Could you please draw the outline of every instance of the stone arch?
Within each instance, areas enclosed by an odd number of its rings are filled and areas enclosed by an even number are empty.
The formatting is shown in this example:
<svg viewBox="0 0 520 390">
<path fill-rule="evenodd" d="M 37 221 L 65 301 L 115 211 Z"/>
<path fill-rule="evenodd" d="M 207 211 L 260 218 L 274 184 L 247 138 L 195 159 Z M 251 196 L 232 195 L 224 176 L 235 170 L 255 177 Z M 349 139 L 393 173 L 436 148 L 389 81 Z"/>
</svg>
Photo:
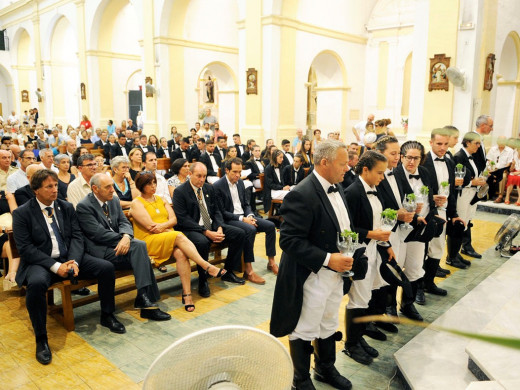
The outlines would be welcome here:
<svg viewBox="0 0 520 390">
<path fill-rule="evenodd" d="M 227 63 L 217 61 L 206 64 L 199 74 L 196 87 L 199 98 L 199 112 L 209 108 L 212 110 L 212 115 L 216 116 L 222 130 L 229 136 L 238 131 L 238 81 L 234 72 Z M 203 99 L 205 91 L 204 81 L 210 74 L 214 80 L 215 99 L 213 103 L 208 103 Z"/>
<path fill-rule="evenodd" d="M 504 41 L 496 69 L 497 86 L 497 90 L 494 121 L 495 119 L 495 128 L 498 135 L 517 137 L 520 132 L 520 85 L 517 83 L 520 78 L 520 38 L 517 32 L 511 31 Z"/>
<path fill-rule="evenodd" d="M 405 59 L 403 73 L 404 74 L 403 81 L 403 89 L 401 107 L 401 116 L 408 118 L 409 114 L 409 110 L 411 87 L 411 80 L 413 57 L 413 52 L 410 52 Z"/>
<path fill-rule="evenodd" d="M 7 69 L 2 65 L 0 63 L 0 94 L 1 114 L 5 120 L 10 113 L 10 111 L 15 109 L 14 94 L 14 85 L 13 78 L 8 69 Z"/>
<path fill-rule="evenodd" d="M 346 93 L 347 73 L 342 59 L 336 52 L 329 50 L 324 50 L 317 54 L 312 61 L 309 67 L 315 74 L 316 85 L 314 89 L 316 102 L 316 127 L 322 129 L 334 129 L 338 130 L 342 129 L 345 122 L 346 103 L 347 97 Z"/>
</svg>

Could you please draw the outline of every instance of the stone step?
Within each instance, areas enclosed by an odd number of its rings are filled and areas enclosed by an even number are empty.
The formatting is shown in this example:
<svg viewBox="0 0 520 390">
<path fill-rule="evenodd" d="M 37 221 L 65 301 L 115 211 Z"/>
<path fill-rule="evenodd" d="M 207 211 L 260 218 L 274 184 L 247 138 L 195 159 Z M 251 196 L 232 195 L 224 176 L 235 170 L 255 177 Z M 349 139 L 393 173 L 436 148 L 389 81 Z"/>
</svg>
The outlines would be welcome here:
<svg viewBox="0 0 520 390">
<path fill-rule="evenodd" d="M 468 356 L 466 352 L 466 346 L 472 341 L 468 339 L 429 329 L 425 329 L 394 354 L 395 361 L 402 377 L 412 389 L 445 390 L 465 389 L 477 379 L 468 369 Z M 503 306 L 513 298 L 520 295 L 520 253 L 507 261 L 457 302 L 434 322 L 435 325 L 472 332 L 481 332 L 495 317 L 501 310 Z M 480 261 L 486 261 L 485 257 Z"/>
</svg>

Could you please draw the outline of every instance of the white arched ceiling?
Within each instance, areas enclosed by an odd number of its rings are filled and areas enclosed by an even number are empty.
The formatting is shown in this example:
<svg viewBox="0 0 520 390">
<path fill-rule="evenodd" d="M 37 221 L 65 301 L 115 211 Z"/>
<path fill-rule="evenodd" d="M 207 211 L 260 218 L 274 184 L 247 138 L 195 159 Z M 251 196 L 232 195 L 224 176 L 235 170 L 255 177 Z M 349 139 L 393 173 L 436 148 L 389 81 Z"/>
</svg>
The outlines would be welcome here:
<svg viewBox="0 0 520 390">
<path fill-rule="evenodd" d="M 371 13 L 366 27 L 370 30 L 374 28 L 402 26 L 413 25 L 415 17 L 415 1 L 405 0 L 378 0 Z"/>
<path fill-rule="evenodd" d="M 518 73 L 518 54 L 516 50 L 516 46 L 514 41 L 511 35 L 508 35 L 506 39 L 502 50 L 501 55 L 498 72 L 504 80 L 516 80 Z"/>
<path fill-rule="evenodd" d="M 321 88 L 326 87 L 340 87 L 344 85 L 346 80 L 344 80 L 345 77 L 344 68 L 338 55 L 331 52 L 326 51 L 317 55 L 313 61 L 311 66 L 312 66 L 316 74 L 317 82 L 317 86 Z"/>
</svg>

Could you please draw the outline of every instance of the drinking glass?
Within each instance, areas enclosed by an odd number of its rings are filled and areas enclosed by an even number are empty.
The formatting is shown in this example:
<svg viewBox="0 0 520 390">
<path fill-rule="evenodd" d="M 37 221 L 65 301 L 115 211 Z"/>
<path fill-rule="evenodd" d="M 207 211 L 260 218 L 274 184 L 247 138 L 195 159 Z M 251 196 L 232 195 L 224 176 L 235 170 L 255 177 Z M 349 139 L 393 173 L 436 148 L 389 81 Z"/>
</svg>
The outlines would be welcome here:
<svg viewBox="0 0 520 390">
<path fill-rule="evenodd" d="M 412 200 L 406 197 L 402 203 L 403 208 L 408 212 L 413 212 L 415 211 L 417 207 L 417 203 L 415 199 Z M 405 223 L 401 225 L 401 229 L 406 230 L 413 229 L 413 227 L 407 222 L 405 222 Z"/>
<path fill-rule="evenodd" d="M 397 221 L 397 219 L 392 219 L 385 217 L 381 217 L 381 229 L 385 231 L 391 231 L 395 225 Z M 377 245 L 385 247 L 389 247 L 390 245 L 387 241 L 383 241 L 377 240 Z"/>
<path fill-rule="evenodd" d="M 463 179 L 465 176 L 466 172 L 466 168 L 464 166 L 460 168 L 457 168 L 456 166 L 455 173 L 455 177 L 458 179 Z M 458 191 L 459 190 L 462 190 L 462 185 L 457 186 Z"/>
<path fill-rule="evenodd" d="M 352 237 L 344 237 L 341 233 L 337 233 L 337 247 L 341 254 L 349 257 L 353 257 L 354 253 L 360 246 L 357 239 L 353 241 Z M 354 272 L 350 270 L 349 271 L 341 272 L 342 277 L 346 278 L 354 276 Z"/>
<path fill-rule="evenodd" d="M 438 195 L 446 197 L 446 201 L 445 205 L 447 204 L 447 198 L 449 194 L 449 186 L 444 187 L 442 186 L 439 187 Z M 442 207 L 438 207 L 439 210 L 446 211 L 446 206 L 440 206 Z"/>
</svg>

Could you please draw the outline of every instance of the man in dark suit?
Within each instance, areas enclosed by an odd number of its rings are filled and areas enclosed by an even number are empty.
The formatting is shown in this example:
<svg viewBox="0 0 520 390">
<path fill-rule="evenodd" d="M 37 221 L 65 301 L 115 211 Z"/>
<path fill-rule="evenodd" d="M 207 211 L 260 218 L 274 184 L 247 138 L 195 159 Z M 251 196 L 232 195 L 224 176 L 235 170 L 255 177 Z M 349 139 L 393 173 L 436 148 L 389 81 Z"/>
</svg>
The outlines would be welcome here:
<svg viewBox="0 0 520 390">
<path fill-rule="evenodd" d="M 354 171 L 354 168 L 359 160 L 359 156 L 358 156 L 357 152 L 349 151 L 348 153 L 348 157 L 349 161 L 348 162 L 349 170 L 345 173 L 344 178 L 342 183 L 342 187 L 343 187 L 345 191 L 354 181 L 356 177 L 356 175 Z"/>
<path fill-rule="evenodd" d="M 315 171 L 288 193 L 280 210 L 285 222 L 281 226 L 280 245 L 283 251 L 278 277 L 276 282 L 270 326 L 270 332 L 276 337 L 289 336 L 290 351 L 294 367 L 293 389 L 314 389 L 309 373 L 310 365 L 311 341 L 315 340 L 315 379 L 328 383 L 338 389 L 351 389 L 351 383 L 337 371 L 334 365 L 336 357 L 336 340 L 341 340 L 341 335 L 335 334 L 338 327 L 339 306 L 343 295 L 343 279 L 340 273 L 352 269 L 353 259 L 338 253 L 336 246 L 337 233 L 345 229 L 352 230 L 349 213 L 343 193 L 336 183 L 341 182 L 347 165 L 347 152 L 344 144 L 334 140 L 326 140 L 319 144 L 315 151 Z"/>
<path fill-rule="evenodd" d="M 225 223 L 220 210 L 216 193 L 213 186 L 205 183 L 207 171 L 204 163 L 196 162 L 190 168 L 190 180 L 176 188 L 173 195 L 173 208 L 177 217 L 176 230 L 182 231 L 194 244 L 203 259 L 208 260 L 210 246 L 212 242 L 228 244 L 228 253 L 225 265 L 226 273 L 222 278 L 222 280 L 238 284 L 245 284 L 244 279 L 238 277 L 232 272 L 239 267 L 245 239 L 245 233 L 240 229 Z M 204 297 L 209 297 L 210 291 L 205 271 L 198 265 L 199 279 L 199 294 Z"/>
<path fill-rule="evenodd" d="M 257 232 L 266 232 L 265 244 L 268 260 L 268 264 L 267 268 L 277 275 L 278 267 L 274 258 L 276 254 L 275 243 L 276 245 L 276 228 L 273 222 L 262 219 L 256 219 L 252 211 L 248 201 L 250 189 L 246 190 L 243 182 L 240 178 L 242 169 L 242 161 L 239 157 L 226 161 L 226 174 L 213 185 L 218 196 L 224 220 L 227 224 L 238 227 L 244 231 L 246 235 L 244 247 L 244 258 L 245 268 L 243 278 L 257 284 L 265 284 L 265 280 L 253 271 L 252 262 L 254 262 L 254 244 Z"/>
<path fill-rule="evenodd" d="M 233 134 L 234 147 L 235 145 L 237 152 L 237 156 L 238 158 L 242 158 L 242 156 L 246 150 L 246 146 L 245 145 L 241 143 L 241 139 L 239 134 Z"/>
<path fill-rule="evenodd" d="M 290 152 L 291 144 L 289 140 L 285 139 L 283 140 L 282 141 L 282 151 L 284 155 L 282 166 L 285 167 L 292 164 L 294 160 L 294 154 Z"/>
<path fill-rule="evenodd" d="M 162 321 L 171 319 L 170 315 L 160 310 L 155 303 L 161 298 L 147 251 L 146 243 L 133 238 L 133 231 L 132 226 L 122 211 L 119 199 L 114 196 L 113 180 L 105 174 L 95 174 L 90 181 L 92 192 L 85 197 L 76 207 L 78 216 L 86 243 L 86 251 L 94 256 L 103 258 L 113 264 L 118 269 L 133 269 L 137 291 L 137 296 L 134 303 L 134 307 L 141 310 L 140 314 L 141 318 Z"/>
<path fill-rule="evenodd" d="M 48 343 L 46 325 L 47 308 L 46 291 L 51 284 L 69 277 L 69 271 L 73 273 L 74 277 L 98 280 L 101 311 L 101 324 L 116 333 L 125 333 L 125 328 L 113 315 L 115 309 L 114 296 L 115 274 L 113 265 L 107 261 L 84 253 L 84 243 L 77 216 L 71 204 L 58 199 L 58 181 L 57 174 L 49 170 L 39 170 L 31 177 L 31 186 L 36 196 L 13 212 L 13 234 L 22 260 L 15 279 L 19 286 L 26 285 L 26 304 L 36 338 L 36 359 L 42 364 L 49 364 L 53 358 Z"/>
<path fill-rule="evenodd" d="M 192 160 L 194 159 L 199 162 L 202 155 L 203 154 L 205 154 L 206 150 L 206 142 L 204 138 L 203 137 L 199 137 L 196 141 L 195 145 L 191 148 L 191 156 Z"/>
<path fill-rule="evenodd" d="M 168 140 L 168 146 L 170 150 L 170 154 L 174 150 L 180 147 L 180 140 L 182 139 L 182 135 L 180 133 L 176 133 L 173 135 L 172 133 L 172 139 L 170 140 Z"/>
<path fill-rule="evenodd" d="M 147 143 L 147 136 L 143 134 L 139 136 L 139 141 L 138 143 L 133 145 L 133 148 L 139 148 L 142 152 L 142 156 L 143 162 L 145 161 L 145 157 L 147 152 L 151 151 L 155 152 L 156 151 L 150 148 L 149 147 Z"/>
<path fill-rule="evenodd" d="M 284 186 L 289 185 L 291 188 L 301 182 L 305 177 L 305 173 L 303 168 L 301 167 L 302 163 L 302 158 L 301 154 L 296 154 L 293 159 L 293 163 L 284 167 L 282 171 L 282 185 Z"/>
<path fill-rule="evenodd" d="M 108 140 L 108 131 L 106 130 L 104 130 L 101 132 L 100 139 L 95 142 L 93 148 L 96 149 L 104 149 L 104 146 L 107 144 Z"/>
<path fill-rule="evenodd" d="M 220 157 L 220 161 L 221 160 L 225 159 L 227 152 L 226 143 L 227 141 L 225 137 L 218 137 L 217 140 L 217 145 L 215 149 L 214 153 Z M 219 161 L 219 166 L 221 165 Z"/>
<path fill-rule="evenodd" d="M 126 133 L 120 133 L 117 141 L 112 147 L 110 153 L 110 158 L 112 159 L 117 156 L 123 156 L 128 157 L 129 154 L 132 148 L 127 142 L 127 138 L 125 134 Z"/>
<path fill-rule="evenodd" d="M 192 159 L 191 155 L 191 151 L 189 147 L 190 146 L 189 142 L 189 138 L 186 137 L 181 140 L 180 144 L 180 148 L 175 149 L 171 154 L 170 158 L 172 162 L 179 158 L 183 158 L 187 160 L 187 161 L 191 163 Z"/>
<path fill-rule="evenodd" d="M 202 154 L 199 161 L 205 165 L 207 170 L 207 179 L 208 183 L 213 184 L 219 179 L 218 174 L 219 169 L 221 165 L 221 159 L 219 154 L 215 150 L 215 143 L 213 138 L 209 138 L 206 142 L 206 153 Z"/>
</svg>

